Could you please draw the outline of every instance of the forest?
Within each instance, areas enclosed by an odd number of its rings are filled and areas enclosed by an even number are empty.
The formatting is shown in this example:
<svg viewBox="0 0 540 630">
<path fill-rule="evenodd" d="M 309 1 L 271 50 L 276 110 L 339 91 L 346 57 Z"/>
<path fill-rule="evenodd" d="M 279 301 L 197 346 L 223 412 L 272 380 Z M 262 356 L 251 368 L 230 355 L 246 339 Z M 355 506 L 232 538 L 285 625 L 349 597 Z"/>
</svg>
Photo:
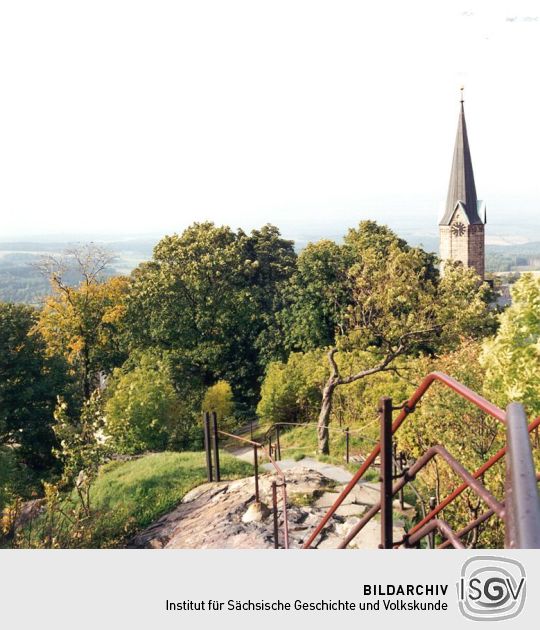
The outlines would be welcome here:
<svg viewBox="0 0 540 630">
<path fill-rule="evenodd" d="M 261 428 L 275 422 L 291 423 L 282 443 L 297 458 L 307 453 L 329 459 L 341 452 L 341 438 L 328 429 L 342 425 L 358 430 L 354 448 L 361 454 L 376 437 L 376 403 L 382 394 L 403 402 L 426 373 L 436 369 L 446 372 L 503 407 L 511 400 L 523 402 L 530 417 L 540 414 L 540 277 L 525 273 L 512 286 L 512 304 L 501 312 L 494 307 L 494 290 L 468 269 L 448 263 L 441 277 L 436 255 L 409 245 L 388 228 L 366 220 L 348 231 L 340 243 L 323 239 L 309 244 L 300 252 L 270 224 L 248 233 L 211 223 L 195 223 L 179 234 L 163 237 L 155 247 L 151 259 L 138 265 L 128 276 L 114 273 L 115 257 L 109 250 L 91 244 L 41 256 L 35 267 L 50 286 L 49 294 L 38 307 L 8 301 L 0 303 L 0 500 L 2 545 L 28 547 L 121 547 L 129 535 L 174 505 L 184 493 L 203 479 L 201 412 L 217 411 L 221 425 L 233 431 L 255 420 Z M 483 463 L 505 436 L 494 422 L 451 393 L 433 389 L 411 426 L 399 437 L 399 448 L 414 458 L 444 435 L 444 445 L 471 469 Z M 454 482 L 452 474 L 434 462 L 416 483 L 419 509 L 432 496 L 441 496 Z M 467 523 L 481 509 L 477 500 L 466 492 L 450 509 L 457 520 Z M 227 457 L 222 466 L 231 477 L 248 474 L 249 466 Z M 502 470 L 496 469 L 485 482 L 496 494 L 502 492 Z M 24 515 L 36 507 L 41 515 L 26 527 Z M 486 538 L 496 544 L 501 534 L 494 525 Z M 124 484 L 121 509 L 113 488 Z M 148 483 L 149 473 L 163 475 Z"/>
</svg>

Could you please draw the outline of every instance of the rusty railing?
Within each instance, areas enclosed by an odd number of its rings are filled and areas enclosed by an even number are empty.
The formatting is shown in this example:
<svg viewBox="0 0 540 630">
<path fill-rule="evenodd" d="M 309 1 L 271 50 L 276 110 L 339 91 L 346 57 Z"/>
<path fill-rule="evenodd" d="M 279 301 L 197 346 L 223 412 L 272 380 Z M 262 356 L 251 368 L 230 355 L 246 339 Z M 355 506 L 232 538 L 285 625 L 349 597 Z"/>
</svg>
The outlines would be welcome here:
<svg viewBox="0 0 540 630">
<path fill-rule="evenodd" d="M 223 436 L 253 447 L 254 480 L 255 490 L 255 501 L 260 503 L 259 472 L 259 451 L 265 453 L 276 472 L 280 480 L 279 484 L 273 481 L 271 485 L 271 490 L 273 509 L 274 537 L 274 547 L 279 549 L 278 526 L 278 510 L 277 489 L 281 488 L 283 526 L 283 545 L 284 549 L 289 549 L 289 537 L 288 526 L 286 481 L 284 473 L 272 455 L 263 444 L 219 429 L 216 412 L 205 412 L 203 418 L 204 435 L 208 481 L 213 481 L 213 471 L 215 471 L 215 480 L 220 482 L 219 457 L 219 436 Z M 214 453 L 214 466 L 212 462 L 212 449 Z"/>
<path fill-rule="evenodd" d="M 292 428 L 305 427 L 313 428 L 317 432 L 319 428 L 316 422 L 296 422 L 275 422 L 265 432 L 263 441 L 267 443 L 269 452 L 276 455 L 278 461 L 282 459 L 281 454 L 282 450 L 281 445 L 282 428 L 287 426 Z M 344 458 L 346 463 L 349 464 L 351 459 L 351 439 L 354 434 L 362 435 L 363 439 L 370 441 L 376 444 L 377 440 L 372 440 L 365 435 L 366 431 L 365 428 L 359 429 L 351 429 L 348 427 L 326 427 L 326 430 L 330 432 L 334 431 L 344 434 L 345 438 L 345 449 Z M 272 435 L 274 435 L 274 442 L 272 442 Z"/>
<path fill-rule="evenodd" d="M 416 546 L 424 536 L 429 536 L 434 540 L 434 531 L 438 530 L 446 539 L 440 547 L 453 546 L 457 548 L 463 547 L 460 538 L 495 514 L 506 522 L 506 546 L 540 548 L 540 506 L 529 438 L 529 434 L 540 425 L 540 417 L 527 425 L 523 406 L 512 402 L 505 412 L 451 377 L 439 372 L 434 372 L 426 376 L 406 404 L 402 406 L 396 419 L 392 422 L 392 406 L 390 398 L 382 399 L 380 409 L 381 439 L 303 545 L 304 550 L 310 548 L 327 523 L 376 458 L 380 455 L 381 485 L 381 500 L 369 509 L 360 521 L 340 544 L 339 548 L 345 548 L 377 512 L 381 511 L 381 548 L 390 548 L 401 545 Z M 507 446 L 501 449 L 473 473 L 469 472 L 441 446 L 433 446 L 408 469 L 402 475 L 397 483 L 393 485 L 392 460 L 392 436 L 414 409 L 425 393 L 435 381 L 439 381 L 484 412 L 507 425 Z M 435 456 L 441 457 L 464 481 L 456 489 L 436 506 L 430 505 L 430 512 L 410 529 L 402 541 L 393 542 L 392 504 L 393 498 Z M 468 487 L 490 507 L 487 512 L 455 533 L 448 524 L 436 516 Z M 505 503 L 497 501 L 478 479 L 507 453 Z"/>
</svg>

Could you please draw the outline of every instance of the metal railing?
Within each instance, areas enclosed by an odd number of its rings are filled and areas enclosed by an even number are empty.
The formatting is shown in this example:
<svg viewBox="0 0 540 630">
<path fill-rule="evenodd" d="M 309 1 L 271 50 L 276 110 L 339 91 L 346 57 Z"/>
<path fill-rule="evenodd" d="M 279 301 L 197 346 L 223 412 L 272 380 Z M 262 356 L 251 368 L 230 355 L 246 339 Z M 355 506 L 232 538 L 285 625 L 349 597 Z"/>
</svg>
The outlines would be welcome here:
<svg viewBox="0 0 540 630">
<path fill-rule="evenodd" d="M 425 377 L 408 401 L 395 409 L 390 398 L 381 398 L 379 411 L 380 439 L 304 544 L 303 549 L 310 548 L 338 508 L 377 458 L 381 485 L 380 501 L 372 505 L 337 548 L 346 548 L 377 513 L 381 511 L 381 548 L 411 547 L 418 546 L 423 538 L 428 537 L 430 547 L 434 548 L 436 531 L 444 539 L 437 548 L 464 548 L 462 538 L 495 515 L 505 523 L 505 546 L 519 548 L 540 548 L 540 502 L 529 436 L 536 429 L 537 439 L 540 416 L 528 425 L 523 406 L 512 402 L 506 412 L 446 374 L 434 372 Z M 506 446 L 500 449 L 474 472 L 469 472 L 442 446 L 434 445 L 408 467 L 403 467 L 404 455 L 396 453 L 393 436 L 417 405 L 430 387 L 436 380 L 506 426 Z M 208 481 L 220 481 L 219 450 L 219 435 L 253 447 L 255 500 L 260 502 L 259 483 L 259 452 L 265 453 L 278 475 L 280 483 L 272 482 L 271 491 L 273 508 L 274 546 L 278 549 L 278 509 L 277 490 L 281 487 L 283 524 L 283 547 L 289 548 L 286 480 L 283 471 L 276 461 L 281 459 L 280 430 L 286 426 L 310 426 L 316 429 L 316 423 L 276 423 L 267 430 L 260 442 L 254 440 L 252 425 L 250 425 L 250 439 L 218 429 L 216 413 L 204 413 L 204 430 Z M 429 512 L 405 534 L 401 540 L 393 540 L 393 499 L 398 494 L 402 508 L 404 487 L 415 479 L 416 475 L 435 457 L 442 459 L 462 481 L 450 494 L 438 503 L 432 496 L 429 503 Z M 488 510 L 456 532 L 439 514 L 467 489 L 471 489 L 487 506 Z M 490 493 L 480 480 L 489 469 L 506 456 L 505 500 L 499 501 Z M 346 434 L 345 459 L 350 460 L 350 433 L 365 433 L 365 429 L 354 430 L 331 427 Z M 393 411 L 399 411 L 396 419 L 392 421 Z M 212 462 L 212 449 L 214 453 L 214 466 Z"/>
<path fill-rule="evenodd" d="M 263 441 L 267 444 L 269 452 L 276 455 L 277 460 L 281 460 L 281 455 L 282 451 L 281 444 L 282 428 L 287 427 L 297 428 L 302 427 L 313 428 L 317 433 L 319 425 L 315 422 L 293 423 L 295 422 L 275 422 L 266 430 L 263 437 Z M 366 429 L 352 429 L 348 427 L 325 427 L 328 432 L 338 432 L 343 434 L 345 438 L 344 453 L 345 462 L 349 464 L 351 460 L 351 440 L 354 435 L 357 434 L 362 436 L 363 441 L 370 441 L 376 444 L 377 440 L 371 440 L 366 434 Z"/>
<path fill-rule="evenodd" d="M 523 406 L 516 403 L 510 403 L 507 408 L 507 445 L 505 489 L 506 513 L 505 548 L 540 548 L 540 502 L 537 483 L 527 427 L 527 420 Z"/>
<path fill-rule="evenodd" d="M 208 481 L 213 481 L 215 472 L 215 481 L 220 481 L 219 446 L 219 436 L 223 436 L 253 447 L 254 480 L 255 490 L 255 501 L 260 503 L 259 472 L 259 451 L 265 453 L 280 479 L 280 483 L 272 482 L 271 487 L 273 514 L 274 547 L 279 549 L 278 524 L 278 508 L 277 489 L 281 488 L 282 501 L 283 535 L 283 545 L 284 549 L 289 549 L 289 538 L 287 508 L 287 495 L 285 474 L 272 455 L 266 448 L 264 444 L 219 429 L 216 412 L 205 412 L 203 416 L 204 438 Z M 214 453 L 214 465 L 212 461 L 212 449 Z"/>
<path fill-rule="evenodd" d="M 529 438 L 529 434 L 540 425 L 540 416 L 527 426 L 523 406 L 512 402 L 505 412 L 451 377 L 439 372 L 434 372 L 426 376 L 406 404 L 402 406 L 396 419 L 392 422 L 392 404 L 389 398 L 381 399 L 380 411 L 381 439 L 303 545 L 304 550 L 310 548 L 332 516 L 378 456 L 380 456 L 381 486 L 381 500 L 370 508 L 342 542 L 338 548 L 345 548 L 377 512 L 381 511 L 381 548 L 390 548 L 401 545 L 409 546 L 416 545 L 425 536 L 433 536 L 434 530 L 438 530 L 447 540 L 440 547 L 452 545 L 459 548 L 462 544 L 460 538 L 495 514 L 504 520 L 506 525 L 506 546 L 540 548 L 540 506 Z M 441 446 L 432 447 L 408 469 L 397 483 L 393 486 L 392 469 L 392 437 L 407 417 L 414 412 L 416 406 L 428 389 L 435 381 L 439 381 L 484 412 L 507 425 L 507 446 L 501 449 L 473 473 L 469 472 Z M 402 541 L 393 542 L 392 504 L 393 498 L 435 455 L 441 457 L 464 480 L 455 490 L 437 505 L 431 508 L 428 514 L 408 532 Z M 472 490 L 490 507 L 487 513 L 455 533 L 446 522 L 436 516 L 468 487 Z M 506 480 L 505 503 L 497 501 L 478 480 L 478 479 L 506 454 Z"/>
</svg>

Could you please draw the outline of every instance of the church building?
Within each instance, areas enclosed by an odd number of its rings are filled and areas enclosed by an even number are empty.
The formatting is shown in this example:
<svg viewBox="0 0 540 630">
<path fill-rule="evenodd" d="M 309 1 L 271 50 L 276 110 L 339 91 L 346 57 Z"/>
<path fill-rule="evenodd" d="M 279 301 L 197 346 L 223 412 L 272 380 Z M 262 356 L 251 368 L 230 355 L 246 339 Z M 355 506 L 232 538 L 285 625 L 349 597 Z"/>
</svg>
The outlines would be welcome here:
<svg viewBox="0 0 540 630">
<path fill-rule="evenodd" d="M 460 261 L 464 266 L 474 268 L 479 276 L 483 279 L 485 270 L 485 235 L 486 209 L 484 201 L 478 201 L 476 190 L 464 111 L 463 91 L 462 91 L 460 111 L 447 199 L 445 211 L 439 225 L 441 267 L 444 274 L 444 260 Z"/>
</svg>

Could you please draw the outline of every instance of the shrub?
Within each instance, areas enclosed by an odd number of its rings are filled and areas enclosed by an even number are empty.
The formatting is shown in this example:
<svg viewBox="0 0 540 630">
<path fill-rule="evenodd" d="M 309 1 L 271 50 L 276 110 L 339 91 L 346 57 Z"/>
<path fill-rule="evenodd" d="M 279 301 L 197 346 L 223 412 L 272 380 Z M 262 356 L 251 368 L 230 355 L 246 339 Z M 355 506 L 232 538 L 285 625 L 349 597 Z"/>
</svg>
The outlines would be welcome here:
<svg viewBox="0 0 540 630">
<path fill-rule="evenodd" d="M 142 355 L 139 364 L 127 371 L 120 369 L 114 371 L 105 408 L 105 434 L 110 437 L 112 448 L 121 453 L 133 454 L 149 450 L 164 450 L 173 438 L 178 439 L 179 434 L 189 432 L 190 426 L 180 427 L 183 416 L 181 404 L 171 381 L 166 363 L 149 355 Z"/>
<path fill-rule="evenodd" d="M 233 397 L 232 389 L 229 383 L 223 380 L 221 380 L 207 389 L 203 400 L 202 407 L 202 412 L 216 412 L 221 428 L 228 430 L 234 429 L 238 423 L 234 416 L 235 407 Z"/>
<path fill-rule="evenodd" d="M 321 398 L 321 391 L 327 372 L 322 350 L 305 353 L 292 353 L 286 363 L 274 362 L 269 365 L 261 390 L 261 398 L 257 408 L 257 413 L 262 420 L 270 422 L 304 422 L 313 420 L 317 413 Z"/>
</svg>

